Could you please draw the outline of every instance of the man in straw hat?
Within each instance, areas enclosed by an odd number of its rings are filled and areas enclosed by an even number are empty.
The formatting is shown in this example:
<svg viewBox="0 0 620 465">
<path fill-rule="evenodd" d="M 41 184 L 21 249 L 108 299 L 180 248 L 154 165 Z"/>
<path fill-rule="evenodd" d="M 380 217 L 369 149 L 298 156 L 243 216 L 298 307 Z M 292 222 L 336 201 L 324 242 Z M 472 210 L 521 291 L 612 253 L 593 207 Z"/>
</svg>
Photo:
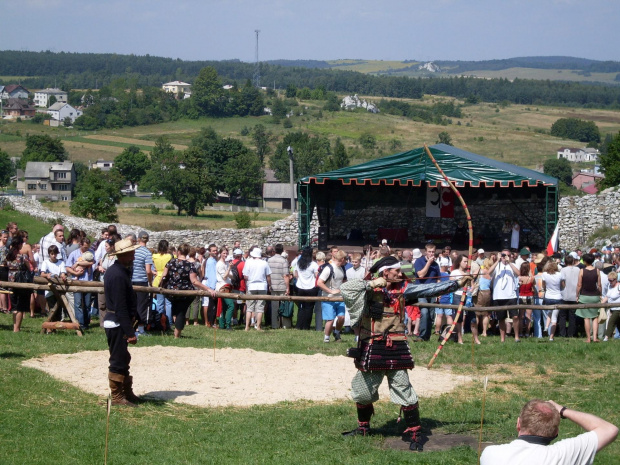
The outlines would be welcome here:
<svg viewBox="0 0 620 465">
<path fill-rule="evenodd" d="M 124 239 L 115 243 L 114 250 L 108 255 L 116 255 L 117 259 L 108 269 L 105 276 L 104 288 L 107 310 L 103 324 L 106 334 L 110 353 L 108 378 L 112 396 L 112 405 L 134 406 L 140 400 L 132 391 L 132 378 L 129 373 L 129 365 L 131 358 L 128 348 L 128 344 L 137 344 L 137 338 L 134 330 L 133 321 L 137 315 L 137 305 L 136 294 L 132 288 L 131 275 L 131 267 L 133 263 L 135 251 L 140 245 L 134 245 L 130 239 Z"/>
<path fill-rule="evenodd" d="M 392 256 L 387 256 L 376 262 L 370 269 L 371 274 L 378 273 L 379 277 L 371 281 L 357 279 L 346 281 L 340 288 L 345 304 L 350 308 L 351 324 L 361 323 L 360 336 L 357 348 L 349 349 L 348 355 L 354 358 L 358 371 L 352 381 L 351 398 L 356 402 L 358 417 L 358 428 L 342 434 L 345 436 L 366 435 L 370 432 L 370 420 L 374 412 L 373 403 L 379 399 L 378 390 L 384 376 L 388 378 L 391 400 L 401 406 L 406 428 L 403 434 L 403 440 L 410 443 L 410 450 L 421 451 L 420 434 L 421 426 L 417 395 L 412 386 L 407 371 L 415 366 L 405 332 L 404 320 L 405 306 L 414 304 L 421 297 L 433 297 L 446 293 L 453 292 L 471 279 L 468 275 L 459 281 L 449 281 L 436 283 L 410 284 L 403 278 L 398 259 Z"/>
</svg>

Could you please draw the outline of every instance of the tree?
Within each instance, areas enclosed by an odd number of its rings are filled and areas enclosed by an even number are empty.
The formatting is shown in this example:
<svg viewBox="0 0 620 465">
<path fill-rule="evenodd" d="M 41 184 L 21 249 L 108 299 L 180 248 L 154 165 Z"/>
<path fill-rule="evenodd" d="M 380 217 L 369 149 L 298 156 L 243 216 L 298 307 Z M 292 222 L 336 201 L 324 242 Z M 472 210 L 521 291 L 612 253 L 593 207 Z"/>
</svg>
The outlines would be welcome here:
<svg viewBox="0 0 620 465">
<path fill-rule="evenodd" d="M 14 172 L 13 165 L 8 154 L 4 151 L 0 150 L 0 187 L 4 188 L 10 184 L 10 179 Z"/>
<path fill-rule="evenodd" d="M 223 167 L 224 184 L 226 188 L 223 190 L 233 197 L 238 197 L 245 199 L 260 197 L 264 180 L 264 174 L 263 165 L 259 160 L 256 154 L 244 147 L 232 156 Z"/>
<path fill-rule="evenodd" d="M 192 96 L 191 101 L 201 115 L 208 116 L 223 116 L 226 105 L 226 96 L 216 70 L 210 66 L 201 69 L 192 87 Z"/>
<path fill-rule="evenodd" d="M 349 166 L 350 161 L 345 147 L 339 138 L 333 143 L 333 154 L 328 160 L 326 166 L 326 170 L 330 171 Z"/>
<path fill-rule="evenodd" d="M 123 185 L 123 180 L 118 173 L 113 170 L 107 172 L 103 172 L 97 168 L 89 171 L 76 185 L 75 190 L 75 194 L 71 203 L 70 210 L 71 214 L 104 222 L 117 222 L 118 218 L 116 206 L 122 198 L 121 189 Z"/>
<path fill-rule="evenodd" d="M 447 131 L 443 131 L 438 134 L 438 139 L 437 143 L 441 143 L 452 146 L 452 140 L 450 135 Z"/>
<path fill-rule="evenodd" d="M 55 104 L 57 101 L 56 97 L 53 95 L 49 97 L 48 102 L 48 108 Z"/>
<path fill-rule="evenodd" d="M 261 165 L 264 163 L 265 159 L 269 154 L 271 150 L 270 144 L 274 138 L 271 132 L 266 130 L 266 127 L 262 124 L 257 124 L 252 131 L 252 140 L 254 141 L 256 148 L 256 153 L 260 161 Z"/>
<path fill-rule="evenodd" d="M 132 145 L 123 150 L 124 151 L 114 159 L 114 168 L 118 170 L 122 177 L 126 180 L 130 182 L 133 188 L 138 181 L 143 177 L 150 167 L 151 163 L 147 155 L 142 152 L 139 147 Z"/>
<path fill-rule="evenodd" d="M 164 197 L 176 206 L 178 216 L 183 211 L 192 216 L 196 216 L 205 205 L 212 203 L 215 195 L 214 182 L 215 177 L 210 174 L 204 157 L 204 153 L 198 146 L 193 146 L 182 152 L 175 151 L 164 135 L 157 139 L 155 147 L 151 155 L 152 163 L 151 167 L 143 179 L 143 184 L 156 192 L 163 192 Z"/>
<path fill-rule="evenodd" d="M 359 140 L 360 144 L 364 149 L 369 150 L 374 150 L 376 147 L 376 137 L 368 132 L 365 132 L 360 135 Z"/>
<path fill-rule="evenodd" d="M 555 177 L 559 180 L 568 185 L 572 185 L 572 169 L 569 162 L 566 158 L 561 158 L 557 159 L 549 159 L 544 162 L 543 170 L 545 174 Z"/>
<path fill-rule="evenodd" d="M 295 98 L 297 93 L 297 87 L 293 84 L 289 83 L 286 88 L 286 94 L 285 94 L 287 98 Z"/>
<path fill-rule="evenodd" d="M 73 123 L 73 122 L 71 118 L 72 117 L 66 116 L 63 121 L 63 125 L 66 127 L 70 127 Z"/>
<path fill-rule="evenodd" d="M 26 139 L 26 147 L 22 154 L 22 156 L 18 167 L 21 169 L 25 169 L 27 162 L 31 161 L 48 162 L 61 162 L 67 160 L 67 154 L 63 145 L 60 139 L 50 137 L 49 135 L 28 135 Z"/>
<path fill-rule="evenodd" d="M 600 188 L 606 188 L 620 185 L 620 131 L 606 146 L 606 153 L 600 156 L 600 162 L 601 168 L 606 177 L 600 181 Z"/>
<path fill-rule="evenodd" d="M 550 135 L 558 137 L 576 140 L 583 142 L 593 142 L 600 143 L 601 138 L 599 129 L 593 121 L 588 121 L 575 118 L 559 118 L 551 127 Z"/>
<path fill-rule="evenodd" d="M 287 151 L 288 145 L 293 148 L 294 179 L 297 180 L 311 174 L 323 172 L 327 170 L 328 159 L 331 154 L 331 148 L 329 140 L 325 137 L 318 136 L 312 137 L 305 133 L 299 132 L 287 133 L 284 138 L 277 146 L 274 154 L 270 159 L 270 167 L 274 170 L 276 178 L 282 182 L 289 182 L 289 156 Z"/>
</svg>

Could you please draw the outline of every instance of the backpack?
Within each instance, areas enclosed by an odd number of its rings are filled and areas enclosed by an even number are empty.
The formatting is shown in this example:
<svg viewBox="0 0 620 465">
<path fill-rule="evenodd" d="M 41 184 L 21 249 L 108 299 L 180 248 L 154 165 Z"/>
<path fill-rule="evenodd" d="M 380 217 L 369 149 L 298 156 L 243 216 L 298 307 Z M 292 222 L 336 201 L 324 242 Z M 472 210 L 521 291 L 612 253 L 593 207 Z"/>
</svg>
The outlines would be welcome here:
<svg viewBox="0 0 620 465">
<path fill-rule="evenodd" d="M 318 285 L 318 280 L 322 272 L 325 268 L 326 267 L 328 267 L 330 271 L 328 278 L 324 281 L 326 283 L 331 280 L 334 274 L 334 270 L 331 264 L 329 263 L 324 263 L 318 267 L 318 271 L 317 276 L 315 282 L 315 287 L 319 286 Z M 340 267 L 343 274 L 343 283 L 347 281 L 346 272 L 345 268 L 344 267 Z"/>
<path fill-rule="evenodd" d="M 145 325 L 145 331 L 167 331 L 170 327 L 170 323 L 165 313 L 161 314 L 157 311 L 155 299 L 151 299 L 151 306 L 147 314 L 147 321 Z"/>
<path fill-rule="evenodd" d="M 241 283 L 241 277 L 239 273 L 238 266 L 241 261 L 237 261 L 237 262 L 232 264 L 230 270 L 229 274 L 231 282 L 232 289 L 239 290 Z"/>
</svg>

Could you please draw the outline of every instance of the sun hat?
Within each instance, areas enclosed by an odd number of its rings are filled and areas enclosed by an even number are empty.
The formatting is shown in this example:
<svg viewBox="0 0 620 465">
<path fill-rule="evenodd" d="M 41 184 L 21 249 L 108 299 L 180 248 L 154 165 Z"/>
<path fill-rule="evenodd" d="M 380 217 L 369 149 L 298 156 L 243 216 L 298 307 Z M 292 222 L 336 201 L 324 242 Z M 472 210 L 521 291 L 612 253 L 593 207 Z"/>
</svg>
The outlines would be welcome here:
<svg viewBox="0 0 620 465">
<path fill-rule="evenodd" d="M 419 248 L 416 248 L 412 250 L 412 257 L 413 259 L 417 259 L 421 257 L 422 255 L 422 254 Z"/>
<path fill-rule="evenodd" d="M 256 247 L 250 252 L 250 256 L 254 258 L 261 258 L 262 254 L 262 252 L 260 248 Z"/>
<path fill-rule="evenodd" d="M 441 267 L 446 267 L 450 266 L 450 262 L 448 258 L 444 257 L 439 257 L 438 264 Z"/>
<path fill-rule="evenodd" d="M 541 253 L 538 253 L 535 258 L 534 263 L 537 264 L 541 263 L 545 257 L 545 255 Z"/>
<path fill-rule="evenodd" d="M 116 242 L 114 246 L 115 250 L 107 255 L 113 256 L 122 254 L 130 252 L 135 250 L 141 246 L 139 245 L 134 245 L 130 239 L 123 239 L 117 242 Z"/>
</svg>

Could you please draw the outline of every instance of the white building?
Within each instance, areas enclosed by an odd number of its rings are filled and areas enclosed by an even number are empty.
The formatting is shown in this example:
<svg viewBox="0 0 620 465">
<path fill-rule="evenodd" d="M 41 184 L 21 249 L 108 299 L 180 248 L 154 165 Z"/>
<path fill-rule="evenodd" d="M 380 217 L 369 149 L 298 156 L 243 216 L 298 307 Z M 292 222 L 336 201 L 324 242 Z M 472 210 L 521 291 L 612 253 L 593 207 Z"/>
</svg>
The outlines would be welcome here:
<svg viewBox="0 0 620 465">
<path fill-rule="evenodd" d="M 54 96 L 57 102 L 67 103 L 68 99 L 67 92 L 57 88 L 47 88 L 35 92 L 33 101 L 36 106 L 41 107 L 47 108 L 49 105 L 49 101 L 52 96 Z"/>
<path fill-rule="evenodd" d="M 179 95 L 184 94 L 191 91 L 191 84 L 185 82 L 177 81 L 171 81 L 173 82 L 164 83 L 162 86 L 163 90 L 166 92 L 172 93 L 178 96 Z"/>
<path fill-rule="evenodd" d="M 586 147 L 582 148 L 575 148 L 561 147 L 557 152 L 557 159 L 564 158 L 571 162 L 594 162 L 598 161 L 600 153 L 598 149 L 590 148 Z"/>
<path fill-rule="evenodd" d="M 58 102 L 48 108 L 47 113 L 51 115 L 54 120 L 59 121 L 64 121 L 68 117 L 70 118 L 72 123 L 80 116 L 84 113 L 83 112 L 73 107 L 67 103 Z"/>
</svg>

